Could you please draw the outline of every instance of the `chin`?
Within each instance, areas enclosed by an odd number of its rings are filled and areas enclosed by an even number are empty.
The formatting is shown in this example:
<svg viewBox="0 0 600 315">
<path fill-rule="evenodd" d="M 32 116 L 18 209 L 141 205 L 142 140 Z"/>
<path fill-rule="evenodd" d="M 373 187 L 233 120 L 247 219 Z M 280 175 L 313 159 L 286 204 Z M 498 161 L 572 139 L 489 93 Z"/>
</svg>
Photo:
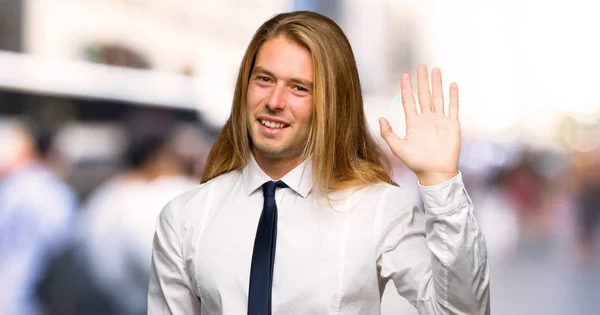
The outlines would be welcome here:
<svg viewBox="0 0 600 315">
<path fill-rule="evenodd" d="M 263 155 L 264 157 L 275 158 L 279 158 L 285 156 L 284 152 L 287 152 L 285 148 L 276 147 L 272 146 L 258 144 L 257 146 L 255 143 L 255 149 L 256 153 Z"/>
</svg>

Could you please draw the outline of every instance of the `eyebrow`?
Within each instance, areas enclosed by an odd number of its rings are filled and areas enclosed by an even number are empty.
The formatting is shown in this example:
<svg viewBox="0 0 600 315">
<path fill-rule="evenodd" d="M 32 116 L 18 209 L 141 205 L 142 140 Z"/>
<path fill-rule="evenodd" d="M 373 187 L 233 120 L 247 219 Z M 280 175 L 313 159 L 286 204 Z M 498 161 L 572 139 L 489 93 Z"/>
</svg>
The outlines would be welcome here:
<svg viewBox="0 0 600 315">
<path fill-rule="evenodd" d="M 310 88 L 311 89 L 313 88 L 313 84 L 312 81 L 299 78 L 291 78 L 288 80 L 294 83 L 298 83 L 306 86 Z M 258 66 L 254 68 L 253 73 L 254 74 L 264 74 L 271 77 L 276 77 L 273 73 L 262 67 Z"/>
</svg>

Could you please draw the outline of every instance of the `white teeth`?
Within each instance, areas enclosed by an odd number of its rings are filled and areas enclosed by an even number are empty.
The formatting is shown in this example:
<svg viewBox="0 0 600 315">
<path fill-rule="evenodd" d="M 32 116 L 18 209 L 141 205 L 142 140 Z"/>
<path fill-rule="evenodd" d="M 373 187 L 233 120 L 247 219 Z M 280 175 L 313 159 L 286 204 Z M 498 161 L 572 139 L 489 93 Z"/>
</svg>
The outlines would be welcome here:
<svg viewBox="0 0 600 315">
<path fill-rule="evenodd" d="M 271 122 L 273 121 L 268 121 L 263 119 L 262 121 L 261 119 L 261 123 L 266 126 L 270 128 L 277 129 L 282 128 L 286 125 L 282 123 Z"/>
</svg>

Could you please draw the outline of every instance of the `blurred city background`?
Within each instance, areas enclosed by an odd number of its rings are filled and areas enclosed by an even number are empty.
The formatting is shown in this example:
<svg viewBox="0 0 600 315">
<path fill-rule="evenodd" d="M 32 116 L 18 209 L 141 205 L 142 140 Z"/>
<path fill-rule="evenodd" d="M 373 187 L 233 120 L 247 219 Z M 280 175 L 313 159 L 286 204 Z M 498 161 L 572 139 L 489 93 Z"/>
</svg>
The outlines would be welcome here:
<svg viewBox="0 0 600 315">
<path fill-rule="evenodd" d="M 0 315 L 145 314 L 150 254 L 155 221 L 164 204 L 177 194 L 197 185 L 210 146 L 229 113 L 235 76 L 245 48 L 257 26 L 278 12 L 309 9 L 337 20 L 352 43 L 359 68 L 369 125 L 378 138 L 377 117 L 386 116 L 401 135 L 404 123 L 399 94 L 399 77 L 404 71 L 414 75 L 418 62 L 442 68 L 446 88 L 452 80 L 460 83 L 463 142 L 460 165 L 487 243 L 492 270 L 492 313 L 496 315 L 541 314 L 597 314 L 600 307 L 600 115 L 600 60 L 598 4 L 583 0 L 489 0 L 255 0 L 0 0 Z M 382 300 L 383 315 L 417 313 L 388 285 Z M 395 161 L 393 177 L 419 200 L 415 177 Z"/>
</svg>

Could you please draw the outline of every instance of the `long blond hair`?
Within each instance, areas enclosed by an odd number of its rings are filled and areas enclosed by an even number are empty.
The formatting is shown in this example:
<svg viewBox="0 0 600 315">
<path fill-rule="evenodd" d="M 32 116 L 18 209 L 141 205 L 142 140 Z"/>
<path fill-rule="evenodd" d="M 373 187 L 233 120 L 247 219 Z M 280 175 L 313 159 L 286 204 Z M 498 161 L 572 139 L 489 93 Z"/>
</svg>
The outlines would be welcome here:
<svg viewBox="0 0 600 315">
<path fill-rule="evenodd" d="M 326 194 L 333 190 L 366 185 L 380 182 L 393 183 L 386 170 L 388 166 L 379 147 L 369 132 L 365 117 L 358 73 L 351 46 L 343 32 L 335 22 L 317 13 L 304 11 L 276 15 L 261 26 L 252 39 L 243 57 L 237 79 L 230 117 L 217 138 L 209 154 L 202 179 L 202 183 L 230 171 L 241 169 L 246 166 L 250 157 L 252 145 L 247 120 L 247 96 L 250 77 L 258 51 L 265 41 L 283 36 L 307 49 L 311 52 L 314 75 L 313 110 L 311 128 L 304 152 L 304 159 L 312 155 L 314 187 L 320 192 Z"/>
</svg>

